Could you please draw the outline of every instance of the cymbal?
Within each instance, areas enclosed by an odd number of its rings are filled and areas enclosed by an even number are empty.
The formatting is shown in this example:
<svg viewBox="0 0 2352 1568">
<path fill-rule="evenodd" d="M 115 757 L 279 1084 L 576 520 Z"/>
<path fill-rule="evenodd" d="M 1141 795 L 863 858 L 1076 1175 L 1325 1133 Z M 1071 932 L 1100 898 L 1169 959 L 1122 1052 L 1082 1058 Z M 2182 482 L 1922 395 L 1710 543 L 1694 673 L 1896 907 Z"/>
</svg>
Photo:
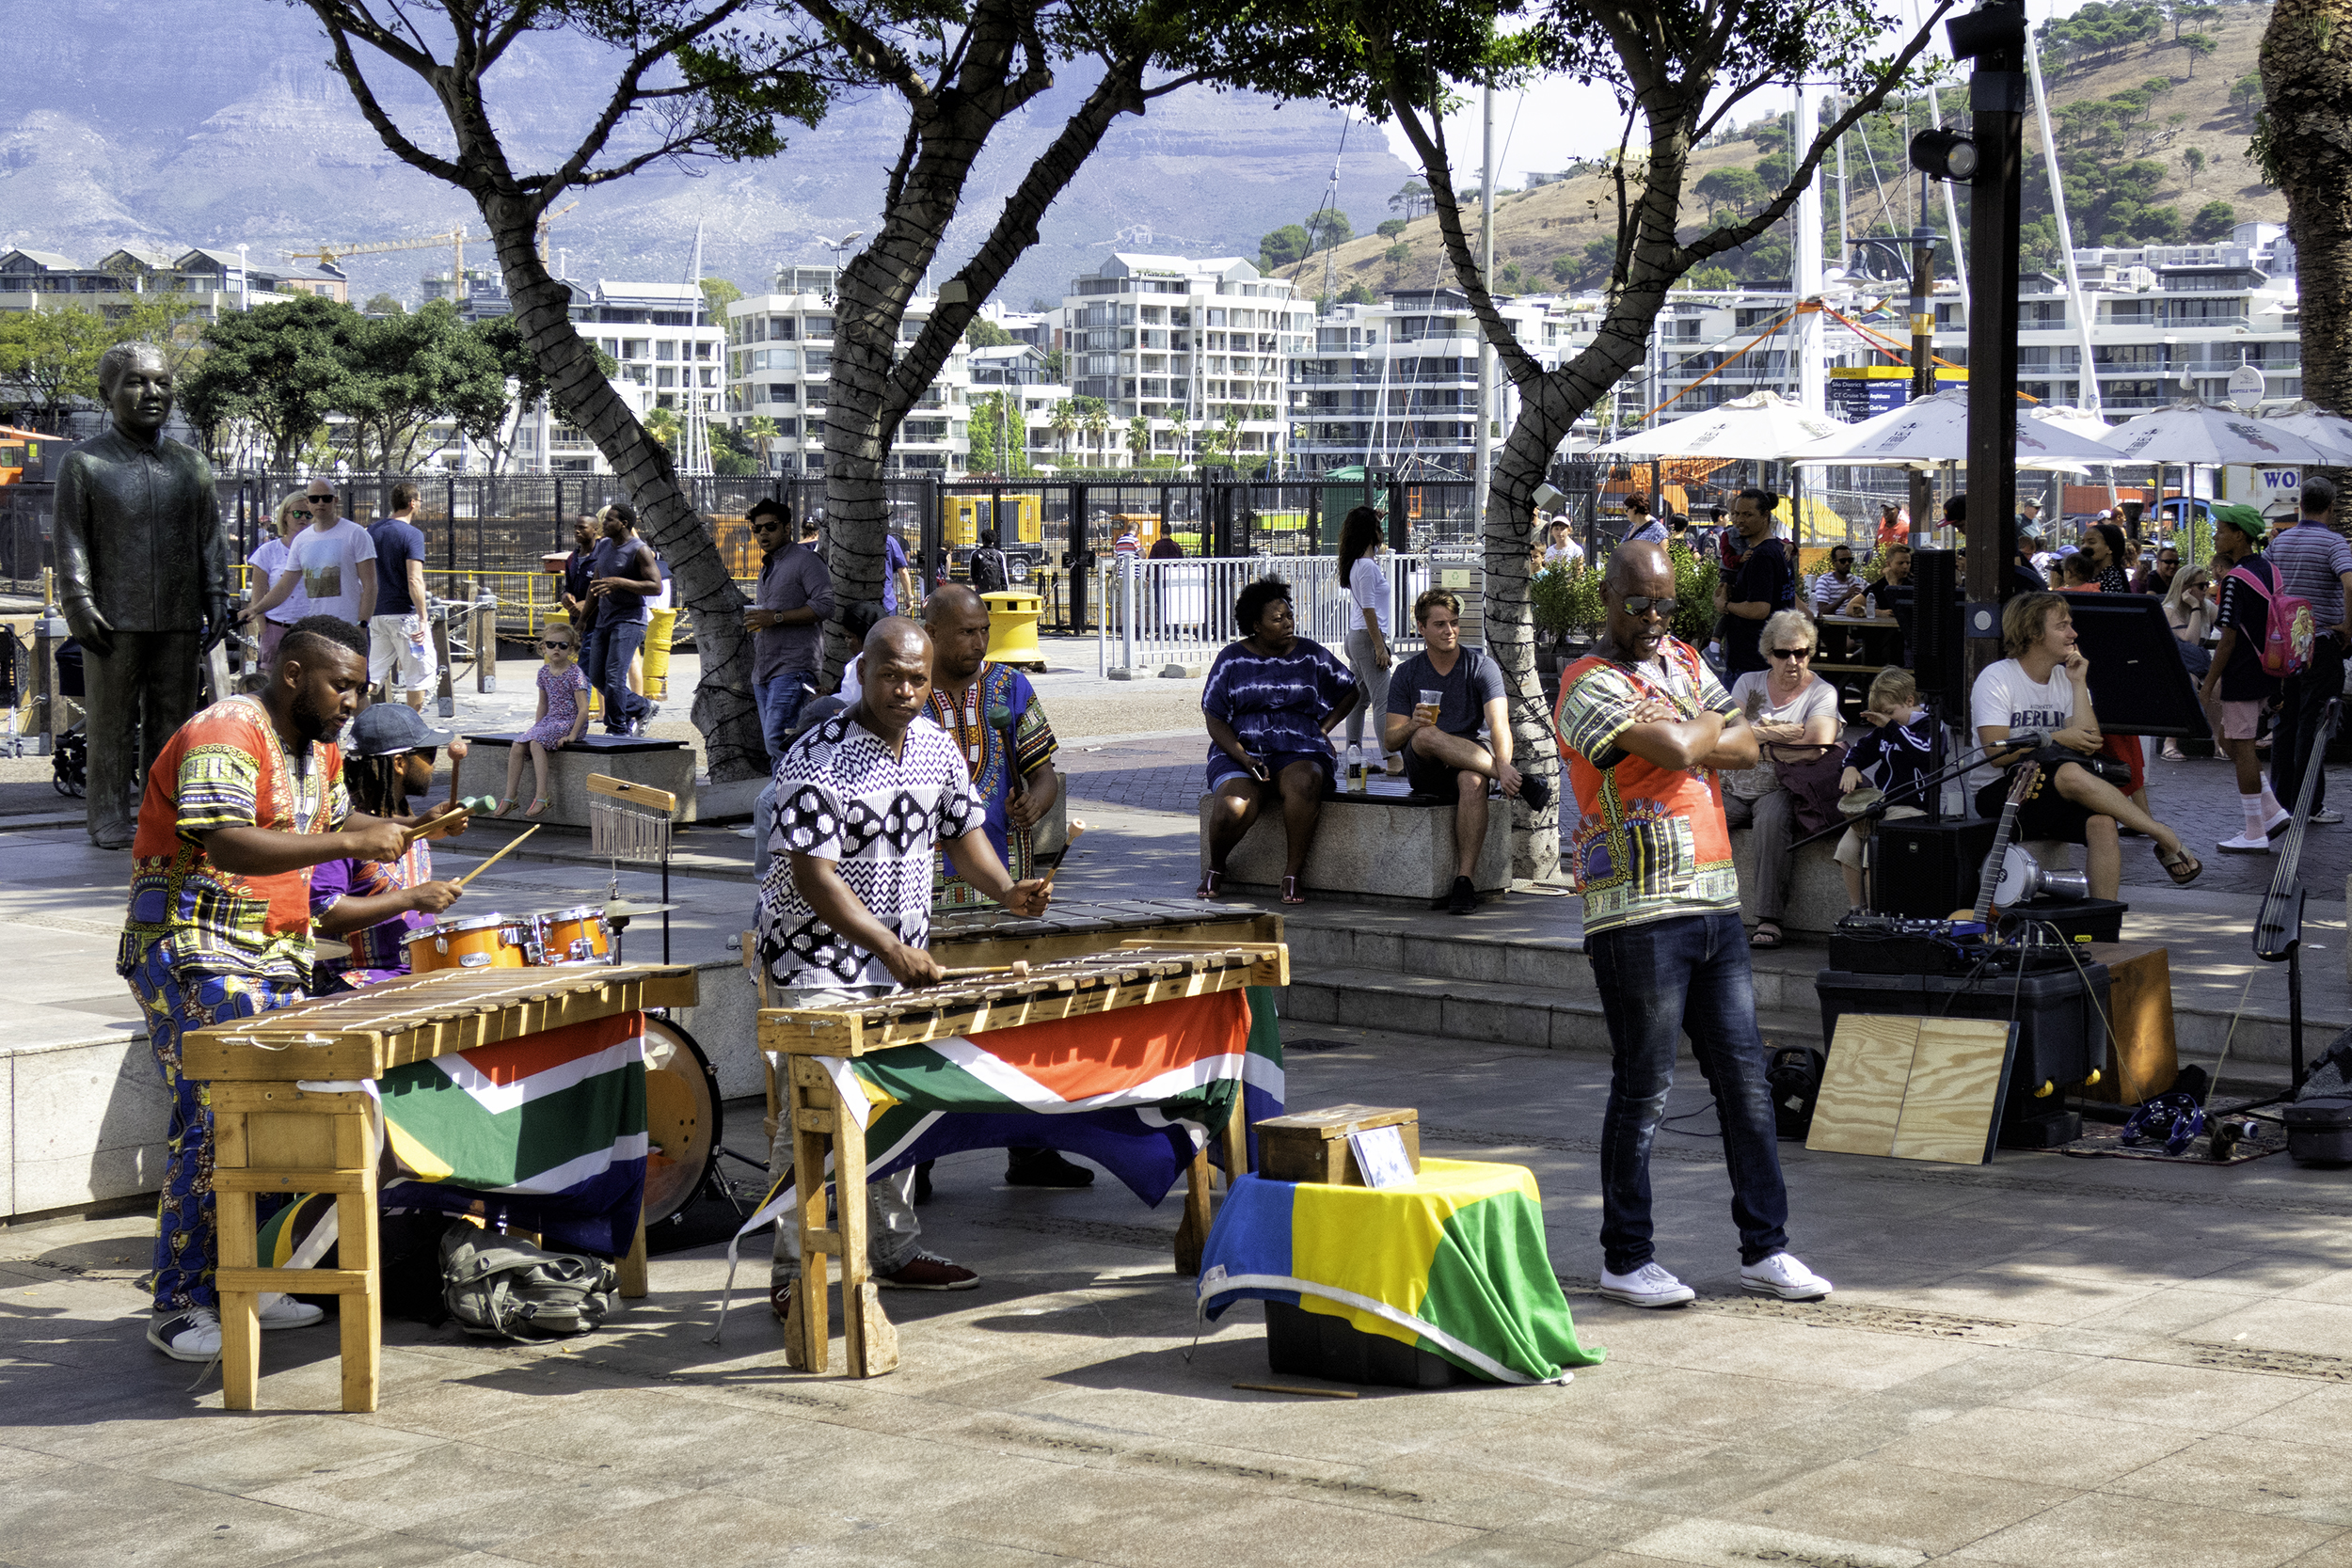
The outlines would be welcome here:
<svg viewBox="0 0 2352 1568">
<path fill-rule="evenodd" d="M 631 918 L 677 910 L 684 907 L 675 903 L 639 904 L 625 900 L 612 900 L 604 904 L 601 911 L 609 918 Z"/>
</svg>

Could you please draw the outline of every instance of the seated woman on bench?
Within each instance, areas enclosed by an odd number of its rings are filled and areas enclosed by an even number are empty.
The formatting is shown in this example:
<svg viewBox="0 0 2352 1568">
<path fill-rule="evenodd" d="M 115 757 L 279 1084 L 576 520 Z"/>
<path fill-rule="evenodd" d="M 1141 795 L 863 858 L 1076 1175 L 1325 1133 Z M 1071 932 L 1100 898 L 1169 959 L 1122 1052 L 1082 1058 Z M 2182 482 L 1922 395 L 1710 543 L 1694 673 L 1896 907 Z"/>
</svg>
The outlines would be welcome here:
<svg viewBox="0 0 2352 1568">
<path fill-rule="evenodd" d="M 1972 720 L 1979 743 L 1993 752 L 1988 761 L 2005 769 L 2033 765 L 2042 770 L 2032 792 L 2020 808 L 2014 832 L 2016 842 L 2047 840 L 2084 845 L 2091 896 L 2110 900 L 2117 896 L 2121 874 L 2120 823 L 2153 839 L 2157 859 L 2176 886 L 2194 882 L 2203 868 L 2173 830 L 2155 819 L 2089 766 L 2103 742 L 2088 686 L 2089 658 L 2080 652 L 2065 596 L 2055 593 L 2027 593 L 2008 601 L 2002 622 L 2007 658 L 1986 667 L 1972 689 Z M 2010 787 L 2013 772 L 1980 788 L 1976 802 L 1981 815 L 1998 817 Z M 2013 732 L 2035 731 L 2042 737 L 2035 747 L 2001 747 Z"/>
</svg>

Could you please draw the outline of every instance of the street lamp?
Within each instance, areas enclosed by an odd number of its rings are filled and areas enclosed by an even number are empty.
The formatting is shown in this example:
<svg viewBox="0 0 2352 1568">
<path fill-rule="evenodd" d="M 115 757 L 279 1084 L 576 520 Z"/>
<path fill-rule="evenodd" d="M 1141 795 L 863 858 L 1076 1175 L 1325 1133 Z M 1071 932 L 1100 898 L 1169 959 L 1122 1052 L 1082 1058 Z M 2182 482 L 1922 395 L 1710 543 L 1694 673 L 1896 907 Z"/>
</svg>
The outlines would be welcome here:
<svg viewBox="0 0 2352 1568">
<path fill-rule="evenodd" d="M 862 231 L 852 231 L 836 240 L 820 235 L 817 237 L 821 245 L 833 250 L 835 257 L 836 286 L 838 275 L 842 269 L 842 255 L 851 245 L 862 237 Z"/>
</svg>

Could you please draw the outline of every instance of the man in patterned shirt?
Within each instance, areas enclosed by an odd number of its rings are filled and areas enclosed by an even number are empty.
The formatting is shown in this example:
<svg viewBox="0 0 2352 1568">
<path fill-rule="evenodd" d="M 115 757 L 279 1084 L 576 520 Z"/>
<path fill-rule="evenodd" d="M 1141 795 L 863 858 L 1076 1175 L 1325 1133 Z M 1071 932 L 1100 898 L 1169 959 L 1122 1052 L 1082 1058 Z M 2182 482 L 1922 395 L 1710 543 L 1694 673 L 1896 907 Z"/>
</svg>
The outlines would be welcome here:
<svg viewBox="0 0 2352 1568">
<path fill-rule="evenodd" d="M 1613 554 L 1604 585 L 1609 643 L 1564 672 L 1558 718 L 1559 745 L 1580 807 L 1567 855 L 1584 901 L 1584 943 L 1603 1003 L 1614 1059 L 1602 1134 L 1602 1296 L 1644 1308 L 1680 1306 L 1696 1293 L 1655 1260 L 1647 1161 L 1670 1088 L 1679 1037 L 1687 1031 L 1717 1102 L 1740 1239 L 1742 1289 L 1787 1299 L 1821 1299 L 1832 1288 L 1787 1251 L 1787 1202 L 1738 891 L 1717 773 L 1757 765 L 1756 736 L 1694 650 L 1669 634 L 1677 605 L 1673 569 L 1661 546 L 1625 544 Z"/>
<path fill-rule="evenodd" d="M 213 1180 L 212 1118 L 207 1087 L 180 1077 L 183 1033 L 304 1000 L 313 957 L 308 884 L 312 865 L 347 857 L 389 862 L 402 853 L 404 821 L 352 811 L 332 736 L 352 718 L 368 679 L 368 643 L 360 626 L 334 616 L 313 616 L 296 623 L 280 641 L 262 692 L 228 698 L 190 719 L 167 743 L 148 775 L 134 845 L 135 865 L 118 965 L 142 1007 L 156 1060 L 172 1101 L 151 1286 L 156 1315 L 147 1334 L 151 1344 L 180 1360 L 208 1361 L 222 1346 L 214 1276 L 218 1256 Z M 322 1311 L 283 1295 L 264 1294 L 261 1316 L 263 1330 L 318 1322 Z"/>
<path fill-rule="evenodd" d="M 760 895 L 759 955 L 794 1006 L 821 1006 L 941 980 L 944 971 L 926 950 L 932 900 L 934 847 L 941 845 L 966 883 L 1019 914 L 1041 915 L 1048 900 L 1041 879 L 1013 880 L 985 832 L 984 808 L 962 752 L 925 713 L 930 694 L 932 646 L 921 626 L 899 616 L 879 622 L 863 645 L 860 692 L 852 705 L 804 730 L 777 767 L 771 863 Z M 920 1249 L 911 1168 L 869 1183 L 871 1271 L 883 1287 L 939 1291 L 975 1288 L 977 1275 Z M 771 1306 L 782 1322 L 801 1266 L 796 1227 L 779 1224 L 771 1269 Z M 782 1172 L 792 1161 L 790 1129 L 779 1127 L 770 1167 Z"/>
</svg>

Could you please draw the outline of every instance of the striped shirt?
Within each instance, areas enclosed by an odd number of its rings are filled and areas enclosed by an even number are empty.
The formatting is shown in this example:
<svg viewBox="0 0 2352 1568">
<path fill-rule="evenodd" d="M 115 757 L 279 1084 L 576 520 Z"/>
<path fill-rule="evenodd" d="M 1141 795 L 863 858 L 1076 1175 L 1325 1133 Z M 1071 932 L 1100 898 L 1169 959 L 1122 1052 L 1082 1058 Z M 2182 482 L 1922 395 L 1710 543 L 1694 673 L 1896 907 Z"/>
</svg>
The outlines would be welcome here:
<svg viewBox="0 0 2352 1568">
<path fill-rule="evenodd" d="M 2309 599 L 2319 629 L 2324 631 L 2343 624 L 2344 606 L 2341 574 L 2352 571 L 2352 544 L 2322 519 L 2306 517 L 2275 534 L 2263 553 L 2279 576 L 2280 593 Z"/>
<path fill-rule="evenodd" d="M 289 753 L 259 698 L 236 695 L 197 714 L 168 740 L 148 776 L 135 835 L 128 912 L 118 956 L 118 971 L 127 976 L 159 942 L 174 966 L 201 972 L 259 974 L 297 985 L 305 983 L 312 958 L 310 868 L 264 876 L 242 876 L 217 867 L 208 857 L 202 836 L 219 829 L 250 826 L 294 833 L 326 832 L 341 826 L 351 809 L 336 746 L 322 741 L 301 755 Z"/>
</svg>

